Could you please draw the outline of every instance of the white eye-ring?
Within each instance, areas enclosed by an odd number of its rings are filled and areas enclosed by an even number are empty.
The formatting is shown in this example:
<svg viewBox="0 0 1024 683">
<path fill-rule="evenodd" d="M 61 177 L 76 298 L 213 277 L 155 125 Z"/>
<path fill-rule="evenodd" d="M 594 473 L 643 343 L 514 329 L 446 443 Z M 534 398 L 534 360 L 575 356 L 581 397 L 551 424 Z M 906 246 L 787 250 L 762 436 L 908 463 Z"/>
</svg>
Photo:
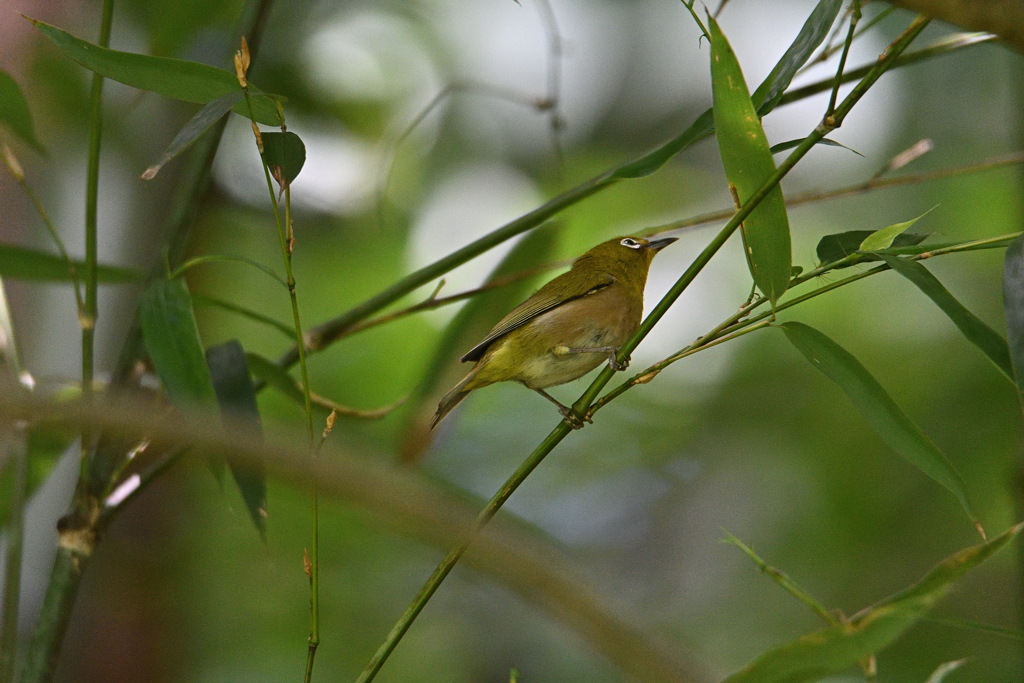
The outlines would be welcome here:
<svg viewBox="0 0 1024 683">
<path fill-rule="evenodd" d="M 639 242 L 632 238 L 625 238 L 619 243 L 623 246 L 633 249 L 638 249 L 642 246 Z"/>
</svg>

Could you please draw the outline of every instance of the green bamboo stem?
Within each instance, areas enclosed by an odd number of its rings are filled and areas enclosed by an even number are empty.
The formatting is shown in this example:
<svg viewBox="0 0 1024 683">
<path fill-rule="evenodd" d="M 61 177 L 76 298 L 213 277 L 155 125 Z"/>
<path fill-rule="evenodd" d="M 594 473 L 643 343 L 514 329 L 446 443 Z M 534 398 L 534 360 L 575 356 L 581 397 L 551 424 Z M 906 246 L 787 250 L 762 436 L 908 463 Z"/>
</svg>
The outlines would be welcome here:
<svg viewBox="0 0 1024 683">
<path fill-rule="evenodd" d="M 85 286 L 83 312 L 79 315 L 82 331 L 82 395 L 88 399 L 93 392 L 94 362 L 94 336 L 98 310 L 98 286 L 97 269 L 98 247 L 98 214 L 99 170 L 102 133 L 102 96 L 104 77 L 97 73 L 93 73 L 90 95 L 90 125 L 86 197 L 84 282 Z M 90 430 L 82 434 L 79 485 L 79 496 L 85 496 L 88 479 L 89 456 L 93 443 L 93 436 Z M 98 45 L 105 48 L 109 46 L 114 4 L 113 0 L 104 0 Z"/>
<path fill-rule="evenodd" d="M 830 99 L 826 112 L 826 118 L 834 112 L 850 48 L 855 37 L 857 25 L 861 17 L 861 7 L 860 0 L 853 0 L 850 12 L 850 21 L 847 38 L 844 44 L 835 78 L 835 82 L 831 92 Z"/>
<path fill-rule="evenodd" d="M 6 525 L 5 534 L 7 544 L 6 551 L 2 623 L 2 634 L 0 634 L 0 683 L 11 683 L 14 679 L 18 634 L 18 620 L 23 549 L 24 508 L 26 498 L 28 461 L 27 444 L 27 433 L 15 433 L 15 443 L 10 454 L 14 464 L 14 478 L 9 517 Z"/>
<path fill-rule="evenodd" d="M 300 370 L 310 452 L 315 458 L 316 452 L 311 398 L 304 340 L 296 292 L 296 281 L 293 274 L 292 257 L 294 246 L 294 234 L 291 216 L 289 183 L 284 183 L 285 210 L 284 225 L 281 220 L 278 199 L 274 191 L 270 170 L 265 156 L 261 136 L 256 124 L 249 93 L 244 77 L 246 66 L 241 69 L 239 77 L 249 112 L 271 200 L 286 272 L 286 283 L 290 298 Z M 308 639 L 308 651 L 304 679 L 305 683 L 310 683 L 316 652 L 320 642 L 319 625 L 318 536 L 318 487 L 314 481 L 312 493 L 311 548 L 309 553 L 310 603 L 310 631 Z M 243 42 L 243 50 L 247 50 Z"/>
<path fill-rule="evenodd" d="M 840 126 L 848 113 L 907 46 L 916 38 L 929 22 L 928 17 L 918 16 L 906 31 L 891 44 L 875 66 L 851 92 L 828 120 L 821 123 L 786 159 L 775 172 L 722 229 L 678 280 L 642 323 L 639 328 L 617 353 L 617 361 L 622 364 L 739 226 L 754 209 L 810 149 L 830 132 Z M 357 679 L 357 683 L 368 683 L 372 681 L 418 615 L 462 556 L 476 534 L 485 526 L 523 481 L 572 430 L 568 417 L 561 421 L 497 492 L 481 512 L 466 538 L 450 551 L 430 576 Z M 591 385 L 572 407 L 572 415 L 581 423 L 590 406 L 615 372 L 609 365 L 605 367 Z"/>
</svg>

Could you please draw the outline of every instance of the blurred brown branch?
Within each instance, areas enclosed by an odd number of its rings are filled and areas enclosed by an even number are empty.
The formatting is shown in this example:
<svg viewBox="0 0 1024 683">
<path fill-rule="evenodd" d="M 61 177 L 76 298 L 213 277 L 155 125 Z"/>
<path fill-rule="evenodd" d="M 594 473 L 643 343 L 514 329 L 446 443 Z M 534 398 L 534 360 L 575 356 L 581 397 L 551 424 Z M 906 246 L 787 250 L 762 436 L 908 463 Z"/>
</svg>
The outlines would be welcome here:
<svg viewBox="0 0 1024 683">
<path fill-rule="evenodd" d="M 973 30 L 994 33 L 1019 52 L 1024 52 L 1024 0 L 893 0 L 893 4 L 940 19 L 946 22 Z"/>
<path fill-rule="evenodd" d="M 258 441 L 245 434 L 225 431 L 211 424 L 208 417 L 200 414 L 176 415 L 169 419 L 166 412 L 145 404 L 126 402 L 86 404 L 82 402 L 54 403 L 0 389 L 0 418 L 23 418 L 35 424 L 50 423 L 82 428 L 89 426 L 109 434 L 160 444 L 167 449 L 186 445 L 205 452 L 217 452 L 243 464 L 265 463 L 267 474 L 305 488 L 316 482 L 322 494 L 344 499 L 374 513 L 392 529 L 443 550 L 450 546 L 470 527 L 481 502 L 456 493 L 418 473 L 389 468 L 372 459 L 335 451 L 317 459 L 310 459 L 306 448 Z M 657 682 L 707 681 L 699 666 L 681 656 L 679 644 L 668 644 L 628 623 L 608 603 L 573 566 L 560 547 L 527 524 L 506 515 L 498 519 L 474 543 L 466 558 L 470 565 L 520 594 L 575 630 L 634 680 Z M 132 497 L 121 494 L 111 506 L 104 506 L 91 533 L 97 535 Z"/>
</svg>

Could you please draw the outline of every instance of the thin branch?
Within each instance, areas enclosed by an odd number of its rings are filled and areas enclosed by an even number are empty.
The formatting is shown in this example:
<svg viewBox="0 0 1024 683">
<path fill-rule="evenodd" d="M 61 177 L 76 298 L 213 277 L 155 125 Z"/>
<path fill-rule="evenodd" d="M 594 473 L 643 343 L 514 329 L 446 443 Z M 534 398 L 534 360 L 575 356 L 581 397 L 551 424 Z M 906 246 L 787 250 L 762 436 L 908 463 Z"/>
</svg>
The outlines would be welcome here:
<svg viewBox="0 0 1024 683">
<path fill-rule="evenodd" d="M 188 260 L 168 274 L 168 279 L 174 279 L 180 277 L 190 269 L 198 265 L 210 263 L 239 263 L 251 266 L 259 270 L 272 278 L 287 289 L 289 283 L 270 268 L 252 259 L 244 257 L 232 255 L 202 255 Z"/>
<path fill-rule="evenodd" d="M 835 82 L 830 96 L 830 100 L 825 115 L 827 119 L 834 112 L 850 48 L 855 37 L 856 28 L 861 16 L 861 5 L 860 0 L 853 0 L 850 12 L 850 19 L 848 33 L 843 49 L 835 77 Z"/>
</svg>

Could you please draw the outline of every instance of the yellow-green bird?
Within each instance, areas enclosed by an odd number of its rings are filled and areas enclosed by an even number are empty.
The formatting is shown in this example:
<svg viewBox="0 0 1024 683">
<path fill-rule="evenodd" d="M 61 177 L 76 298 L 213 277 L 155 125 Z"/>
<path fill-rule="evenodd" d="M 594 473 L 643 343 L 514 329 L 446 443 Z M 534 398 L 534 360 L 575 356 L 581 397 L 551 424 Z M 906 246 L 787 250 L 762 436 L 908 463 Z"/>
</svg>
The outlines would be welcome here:
<svg viewBox="0 0 1024 683">
<path fill-rule="evenodd" d="M 557 405 L 561 414 L 568 419 L 570 410 L 543 390 L 580 378 L 606 360 L 618 371 L 626 368 L 614 359 L 619 349 L 640 326 L 643 309 L 643 294 L 651 262 L 658 251 L 677 239 L 669 238 L 650 241 L 637 237 L 618 237 L 598 245 L 577 259 L 569 271 L 553 279 L 502 319 L 483 340 L 460 359 L 477 362 L 469 374 L 441 399 L 430 425 L 432 429 L 472 391 L 497 382 L 516 381 L 536 391 Z"/>
</svg>

